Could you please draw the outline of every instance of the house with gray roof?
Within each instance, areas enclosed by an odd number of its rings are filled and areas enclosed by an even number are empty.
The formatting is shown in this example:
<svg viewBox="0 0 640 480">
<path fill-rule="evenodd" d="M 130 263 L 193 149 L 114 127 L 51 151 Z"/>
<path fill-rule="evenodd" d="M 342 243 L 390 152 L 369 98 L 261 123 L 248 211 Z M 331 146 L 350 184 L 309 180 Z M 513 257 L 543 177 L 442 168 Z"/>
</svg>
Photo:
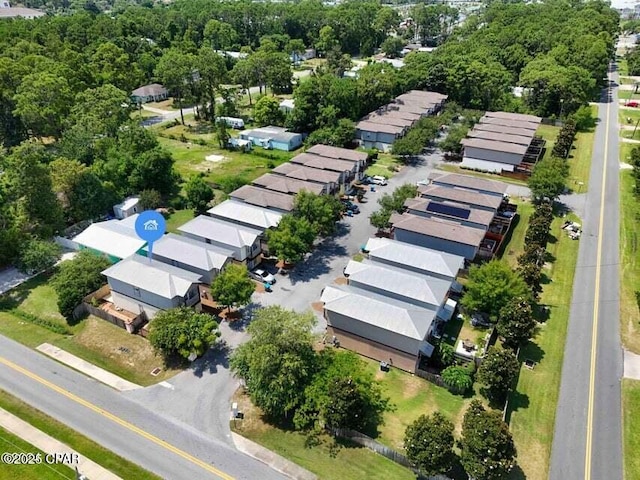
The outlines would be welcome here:
<svg viewBox="0 0 640 480">
<path fill-rule="evenodd" d="M 131 92 L 131 97 L 134 103 L 138 104 L 152 102 L 157 102 L 165 100 L 168 98 L 168 90 L 161 84 L 155 83 L 143 86 L 136 89 Z"/>
<path fill-rule="evenodd" d="M 182 235 L 168 233 L 153 244 L 153 259 L 166 264 L 200 275 L 203 279 L 203 283 L 210 284 L 217 275 L 223 270 L 233 257 L 233 251 Z M 148 256 L 148 246 L 143 249 L 143 256 Z"/>
<path fill-rule="evenodd" d="M 368 158 L 368 154 L 360 151 L 343 148 L 320 144 L 316 144 L 307 150 L 307 153 L 323 156 L 324 157 L 333 158 L 355 162 L 365 167 Z"/>
<path fill-rule="evenodd" d="M 19 7 L 12 7 L 9 1 L 5 0 L 1 0 L 0 3 L 0 19 L 6 18 L 9 19 L 19 18 L 28 19 L 32 19 L 44 16 L 45 12 L 38 10 L 29 8 Z"/>
<path fill-rule="evenodd" d="M 305 166 L 298 164 L 293 164 L 288 162 L 280 165 L 272 170 L 271 173 L 281 175 L 289 178 L 311 182 L 319 183 L 323 185 L 327 192 L 331 194 L 336 192 L 341 184 L 341 180 L 342 176 L 341 172 L 337 172 L 326 170 L 322 170 Z"/>
<path fill-rule="evenodd" d="M 468 205 L 447 201 L 438 201 L 426 198 L 412 198 L 405 201 L 404 205 L 408 213 L 427 218 L 433 217 L 447 219 L 460 222 L 462 225 L 480 229 L 487 231 L 495 216 L 494 212 L 487 210 L 482 210 Z"/>
<path fill-rule="evenodd" d="M 451 254 L 441 251 L 414 245 L 386 238 L 379 238 L 371 237 L 362 249 L 370 261 L 381 264 L 387 265 L 449 281 L 454 281 L 460 270 L 464 268 L 465 260 L 463 256 Z"/>
<path fill-rule="evenodd" d="M 356 123 L 356 138 L 361 146 L 365 148 L 376 148 L 386 152 L 390 151 L 395 140 L 405 135 L 408 129 L 406 126 L 397 126 L 373 122 L 366 120 L 362 120 Z"/>
<path fill-rule="evenodd" d="M 113 263 L 117 262 L 136 253 L 141 252 L 146 243 L 135 233 L 135 222 L 138 217 L 138 213 L 121 220 L 114 219 L 101 222 L 97 222 L 92 224 L 71 240 L 78 246 L 79 250 L 87 249 L 98 255 L 104 256 Z"/>
<path fill-rule="evenodd" d="M 358 176 L 359 172 L 358 164 L 351 161 L 327 157 L 305 152 L 297 155 L 290 160 L 291 163 L 322 170 L 326 170 L 340 173 L 340 183 L 344 184 L 349 182 Z"/>
<path fill-rule="evenodd" d="M 483 210 L 487 210 L 495 214 L 503 201 L 503 196 L 490 195 L 466 188 L 462 188 L 453 186 L 446 186 L 433 183 L 429 185 L 419 187 L 418 191 L 421 197 L 438 201 L 449 201 L 468 205 Z"/>
<path fill-rule="evenodd" d="M 229 193 L 231 199 L 239 200 L 249 204 L 284 213 L 287 213 L 293 210 L 294 202 L 294 198 L 292 195 L 277 192 L 251 185 L 245 185 Z"/>
<path fill-rule="evenodd" d="M 324 316 L 327 321 L 327 333 L 330 338 L 335 336 L 335 341 L 342 347 L 410 372 L 414 372 L 422 355 L 431 356 L 434 347 L 427 341 L 437 315 L 437 308 L 426 308 L 348 285 L 342 286 L 331 285 L 324 288 L 321 295 Z"/>
<path fill-rule="evenodd" d="M 330 193 L 329 185 L 301 180 L 271 173 L 267 173 L 252 181 L 252 184 L 276 192 L 294 195 L 303 190 L 319 195 Z"/>
<path fill-rule="evenodd" d="M 503 182 L 486 179 L 470 175 L 464 175 L 453 173 L 449 173 L 438 171 L 434 171 L 429 175 L 429 179 L 432 184 L 453 187 L 458 187 L 476 191 L 483 194 L 497 196 L 503 199 L 507 189 L 507 184 Z"/>
<path fill-rule="evenodd" d="M 114 265 L 102 272 L 107 278 L 111 291 L 110 301 L 117 307 L 135 314 L 144 314 L 148 319 L 152 319 L 159 311 L 184 306 L 193 306 L 199 302 L 198 285 L 203 282 L 202 276 L 167 264 L 138 255 L 133 255 Z"/>
<path fill-rule="evenodd" d="M 200 215 L 181 226 L 177 228 L 182 235 L 191 239 L 231 252 L 232 258 L 238 262 L 246 264 L 250 269 L 256 266 L 260 261 L 262 231 L 204 215 Z"/>
<path fill-rule="evenodd" d="M 207 215 L 239 226 L 257 230 L 261 233 L 268 229 L 277 227 L 283 215 L 282 213 L 262 207 L 251 205 L 241 201 L 229 199 L 208 210 Z"/>
<path fill-rule="evenodd" d="M 268 126 L 240 132 L 239 137 L 243 140 L 249 141 L 255 146 L 259 146 L 268 149 L 276 149 L 286 151 L 290 151 L 299 148 L 302 144 L 303 139 L 301 133 L 288 132 L 286 128 L 274 126 Z"/>
</svg>

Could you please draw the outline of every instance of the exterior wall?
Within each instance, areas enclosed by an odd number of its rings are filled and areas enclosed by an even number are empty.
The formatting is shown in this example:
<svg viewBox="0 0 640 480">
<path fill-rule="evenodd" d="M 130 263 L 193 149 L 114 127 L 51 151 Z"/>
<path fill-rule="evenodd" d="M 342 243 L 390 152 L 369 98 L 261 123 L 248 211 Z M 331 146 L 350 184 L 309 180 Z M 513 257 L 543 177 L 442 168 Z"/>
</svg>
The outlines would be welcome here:
<svg viewBox="0 0 640 480">
<path fill-rule="evenodd" d="M 471 246 L 458 243 L 447 240 L 398 229 L 394 229 L 394 239 L 407 243 L 453 254 L 463 256 L 468 260 L 473 260 L 477 252 L 478 247 Z"/>
<path fill-rule="evenodd" d="M 174 305 L 174 301 L 172 299 L 168 299 L 154 293 L 140 289 L 136 290 L 133 286 L 112 278 L 107 279 L 113 293 L 118 293 L 128 297 L 136 301 L 150 305 L 159 309 L 168 309 L 179 305 Z M 139 310 L 134 310 L 131 312 L 135 313 Z"/>
<path fill-rule="evenodd" d="M 515 165 L 519 165 L 522 161 L 524 155 L 505 152 L 502 152 L 473 147 L 464 147 L 464 157 L 467 157 L 480 160 L 486 160 L 492 162 Z"/>
<path fill-rule="evenodd" d="M 484 170 L 495 173 L 500 173 L 504 170 L 509 171 L 514 171 L 515 165 L 494 162 L 490 161 L 467 157 L 465 156 L 460 166 L 475 169 L 479 169 Z"/>
<path fill-rule="evenodd" d="M 112 291 L 112 298 L 115 305 L 133 313 L 144 313 L 149 320 L 153 318 L 161 309 L 152 306 L 145 303 L 138 299 L 131 298 L 114 291 Z"/>
<path fill-rule="evenodd" d="M 235 260 L 242 262 L 247 256 L 246 249 L 225 244 L 221 242 L 217 242 L 197 235 L 185 232 L 182 232 L 182 235 L 188 238 L 194 239 L 202 242 L 208 244 L 220 247 L 231 251 Z"/>
<path fill-rule="evenodd" d="M 334 335 L 339 342 L 341 347 L 358 353 L 366 357 L 379 361 L 384 361 L 393 366 L 411 373 L 415 372 L 417 360 L 417 356 L 411 355 L 391 348 L 385 345 L 369 340 L 363 338 L 333 327 L 327 326 L 327 338 L 330 340 Z"/>
<path fill-rule="evenodd" d="M 192 265 L 185 264 L 169 258 L 165 257 L 159 255 L 154 253 L 153 259 L 169 265 L 175 266 L 184 270 L 198 274 L 202 276 L 205 283 L 210 284 L 211 282 L 219 273 L 218 269 L 207 270 L 196 267 Z"/>
<path fill-rule="evenodd" d="M 121 258 L 111 255 L 109 255 L 105 253 L 85 246 L 80 244 L 78 248 L 78 250 L 88 250 L 92 252 L 93 254 L 106 258 L 113 264 L 114 264 L 122 260 Z"/>
<path fill-rule="evenodd" d="M 376 149 L 385 152 L 390 152 L 392 148 L 392 144 L 386 144 L 381 142 L 373 141 L 368 141 L 362 140 L 358 143 L 363 147 L 369 149 L 375 148 Z"/>
</svg>

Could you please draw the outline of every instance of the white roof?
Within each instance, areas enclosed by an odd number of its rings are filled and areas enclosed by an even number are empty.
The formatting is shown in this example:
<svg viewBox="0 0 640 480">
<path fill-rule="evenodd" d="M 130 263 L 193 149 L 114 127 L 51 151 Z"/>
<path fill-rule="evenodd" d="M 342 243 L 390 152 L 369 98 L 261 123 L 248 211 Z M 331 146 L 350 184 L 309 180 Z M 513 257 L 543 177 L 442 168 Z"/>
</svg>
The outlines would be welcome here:
<svg viewBox="0 0 640 480">
<path fill-rule="evenodd" d="M 114 209 L 115 208 L 118 208 L 123 210 L 127 210 L 135 206 L 139 203 L 139 197 L 135 196 L 133 196 L 125 199 L 122 203 L 115 205 Z"/>
<path fill-rule="evenodd" d="M 227 200 L 208 210 L 209 215 L 227 219 L 232 222 L 238 222 L 251 225 L 263 231 L 267 229 L 278 225 L 283 214 L 269 209 L 247 204 L 243 202 L 231 200 Z"/>
<path fill-rule="evenodd" d="M 153 244 L 153 254 L 204 270 L 211 271 L 215 269 L 221 270 L 227 261 L 233 254 L 232 252 L 207 244 L 203 242 L 175 234 L 169 233 Z M 148 247 L 145 247 L 145 251 L 148 251 Z"/>
<path fill-rule="evenodd" d="M 201 215 L 178 227 L 179 231 L 207 239 L 237 248 L 250 247 L 255 243 L 257 238 L 261 235 L 260 231 L 214 218 L 205 215 Z"/>
<path fill-rule="evenodd" d="M 367 242 L 364 249 L 369 252 L 370 259 L 375 261 L 376 258 L 400 265 L 405 265 L 414 270 L 429 272 L 451 278 L 455 278 L 464 265 L 464 257 L 435 250 L 423 247 L 416 246 L 402 242 L 385 238 L 370 238 Z"/>
<path fill-rule="evenodd" d="M 344 272 L 349 278 L 349 284 L 353 282 L 402 297 L 405 302 L 431 305 L 438 307 L 443 304 L 451 285 L 450 281 L 411 272 L 368 261 L 359 262 L 350 260 Z"/>
<path fill-rule="evenodd" d="M 339 314 L 382 329 L 391 331 L 397 334 L 422 341 L 427 336 L 432 322 L 436 314 L 436 310 L 423 308 L 364 290 L 347 286 L 326 286 L 321 297 L 325 309 Z"/>
<path fill-rule="evenodd" d="M 105 254 L 122 259 L 134 254 L 146 245 L 146 241 L 139 238 L 135 232 L 135 221 L 138 215 L 136 214 L 124 220 L 110 220 L 103 222 L 94 223 L 74 238 L 73 241 L 80 245 Z"/>
<path fill-rule="evenodd" d="M 132 286 L 158 295 L 168 299 L 185 296 L 188 291 L 194 283 L 201 283 L 203 278 L 199 275 L 138 255 L 133 255 L 101 272 L 107 277 L 114 279 Z"/>
<path fill-rule="evenodd" d="M 280 107 L 288 108 L 293 109 L 295 106 L 295 101 L 292 99 L 285 99 L 280 102 Z"/>
</svg>

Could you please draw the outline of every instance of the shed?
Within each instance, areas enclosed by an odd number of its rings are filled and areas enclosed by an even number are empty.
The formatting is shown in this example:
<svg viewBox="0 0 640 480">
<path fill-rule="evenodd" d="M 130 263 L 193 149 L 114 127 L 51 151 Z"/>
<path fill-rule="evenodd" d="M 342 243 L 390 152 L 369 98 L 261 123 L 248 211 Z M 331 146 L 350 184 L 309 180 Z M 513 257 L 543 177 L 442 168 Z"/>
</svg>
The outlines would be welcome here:
<svg viewBox="0 0 640 480">
<path fill-rule="evenodd" d="M 121 203 L 114 206 L 113 208 L 116 219 L 123 219 L 131 216 L 142 211 L 139 202 L 139 197 L 135 196 L 132 196 L 127 198 Z"/>
</svg>

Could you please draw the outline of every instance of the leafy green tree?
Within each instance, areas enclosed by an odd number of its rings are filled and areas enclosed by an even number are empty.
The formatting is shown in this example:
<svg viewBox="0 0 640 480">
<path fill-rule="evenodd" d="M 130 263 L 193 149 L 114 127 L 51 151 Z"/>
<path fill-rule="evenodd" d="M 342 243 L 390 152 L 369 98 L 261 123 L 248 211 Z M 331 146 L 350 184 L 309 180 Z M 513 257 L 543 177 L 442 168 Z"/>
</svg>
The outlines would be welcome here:
<svg viewBox="0 0 640 480">
<path fill-rule="evenodd" d="M 542 290 L 541 282 L 542 278 L 541 265 L 540 267 L 537 263 L 527 262 L 518 266 L 517 272 L 523 279 L 530 289 L 533 300 L 537 300 Z"/>
<path fill-rule="evenodd" d="M 85 90 L 77 95 L 68 119 L 68 123 L 72 125 L 84 121 L 91 124 L 92 129 L 91 133 L 96 137 L 104 135 L 111 137 L 116 137 L 119 128 L 128 121 L 131 109 L 126 106 L 130 103 L 130 98 L 128 93 L 110 84 L 106 84 L 95 88 Z"/>
<path fill-rule="evenodd" d="M 517 297 L 507 303 L 500 311 L 498 319 L 497 328 L 499 335 L 503 337 L 506 345 L 515 348 L 526 343 L 533 335 L 535 330 L 536 324 L 531 303 L 527 298 Z"/>
<path fill-rule="evenodd" d="M 21 246 L 21 251 L 18 266 L 21 271 L 31 274 L 46 271 L 55 265 L 61 255 L 61 247 L 54 242 L 32 239 Z"/>
<path fill-rule="evenodd" d="M 256 72 L 251 62 L 247 58 L 243 59 L 240 59 L 234 66 L 230 74 L 231 78 L 237 83 L 241 85 L 242 89 L 246 91 L 249 99 L 249 105 L 253 104 L 252 103 L 250 88 L 258 84 L 258 80 Z"/>
<path fill-rule="evenodd" d="M 214 343 L 219 336 L 218 324 L 210 314 L 199 313 L 188 307 L 179 307 L 158 312 L 150 325 L 149 335 L 148 339 L 152 346 L 166 358 L 179 357 L 186 359 L 194 353 L 198 356 L 203 355 Z"/>
<path fill-rule="evenodd" d="M 438 411 L 430 415 L 422 415 L 406 428 L 404 442 L 407 457 L 413 465 L 425 475 L 431 476 L 447 473 L 452 467 L 455 460 L 455 455 L 453 451 L 454 441 L 454 425 Z"/>
<path fill-rule="evenodd" d="M 495 404 L 502 406 L 506 398 L 507 393 L 513 385 L 518 375 L 520 368 L 520 364 L 513 350 L 509 349 L 500 349 L 492 346 L 483 360 L 478 370 L 477 379 L 484 387 L 481 391 L 486 398 Z"/>
<path fill-rule="evenodd" d="M 317 367 L 317 357 L 313 349 L 313 340 L 311 329 L 316 321 L 312 313 L 297 313 L 274 305 L 257 311 L 254 318 L 247 328 L 250 339 L 235 350 L 230 361 L 232 371 L 245 382 L 246 388 L 254 404 L 263 410 L 265 414 L 273 418 L 290 418 L 305 401 L 305 390 L 312 380 Z"/>
<path fill-rule="evenodd" d="M 466 290 L 461 302 L 465 309 L 470 312 L 484 312 L 494 318 L 498 317 L 500 310 L 514 298 L 519 297 L 528 298 L 528 288 L 522 279 L 504 261 L 493 260 L 480 266 L 471 266 L 469 273 L 469 278 L 466 286 Z"/>
<path fill-rule="evenodd" d="M 72 319 L 75 307 L 81 303 L 83 298 L 89 294 L 97 290 L 107 282 L 101 272 L 109 267 L 111 264 L 105 257 L 99 256 L 87 250 L 79 252 L 72 260 L 68 260 L 61 263 L 58 271 L 53 278 L 51 283 L 57 295 L 57 304 L 59 312 L 68 319 Z"/>
<path fill-rule="evenodd" d="M 552 158 L 546 158 L 537 163 L 528 181 L 528 185 L 536 202 L 556 200 L 567 188 L 566 183 L 569 173 L 569 165 L 564 159 L 550 157 Z"/>
<path fill-rule="evenodd" d="M 391 227 L 390 219 L 392 212 L 386 209 L 382 208 L 372 213 L 369 218 L 370 220 L 370 224 L 378 229 L 379 232 L 387 229 Z"/>
<path fill-rule="evenodd" d="M 264 96 L 257 101 L 254 108 L 254 118 L 256 123 L 261 126 L 272 125 L 278 125 L 282 123 L 283 117 L 283 113 L 280 109 L 280 103 L 276 97 Z"/>
<path fill-rule="evenodd" d="M 305 254 L 311 251 L 316 234 L 314 226 L 305 218 L 292 215 L 283 215 L 277 228 L 273 230 L 267 230 L 266 235 L 268 248 L 270 253 L 282 261 L 295 263 L 301 260 Z"/>
<path fill-rule="evenodd" d="M 306 47 L 304 41 L 300 39 L 291 39 L 288 43 L 286 49 L 287 53 L 288 53 L 293 57 L 295 61 L 299 61 L 301 59 L 301 55 L 305 53 Z"/>
<path fill-rule="evenodd" d="M 353 142 L 355 137 L 355 123 L 351 120 L 342 118 L 338 120 L 335 126 L 331 127 L 323 127 L 312 132 L 307 138 L 305 142 L 308 145 L 322 144 L 345 148 L 350 146 Z"/>
<path fill-rule="evenodd" d="M 209 205 L 209 204 L 214 198 L 214 193 L 212 189 L 201 175 L 191 177 L 184 187 L 188 206 L 194 209 L 196 213 L 201 213 L 205 211 Z"/>
<path fill-rule="evenodd" d="M 109 84 L 127 92 L 139 86 L 142 79 L 142 73 L 138 66 L 129 56 L 126 51 L 110 41 L 106 42 L 101 42 L 91 57 L 90 64 L 91 69 L 100 85 L 105 85 Z"/>
<path fill-rule="evenodd" d="M 227 306 L 230 312 L 232 306 L 242 306 L 248 304 L 255 289 L 255 284 L 251 279 L 246 266 L 239 264 L 231 264 L 215 278 L 211 285 L 211 293 L 213 297 L 219 304 Z"/>
<path fill-rule="evenodd" d="M 516 449 L 507 425 L 503 421 L 499 412 L 486 410 L 479 400 L 473 400 L 465 413 L 462 428 L 462 437 L 460 441 L 461 455 L 461 463 L 468 475 L 477 480 L 500 480 L 505 479 L 515 466 Z"/>
<path fill-rule="evenodd" d="M 404 46 L 404 41 L 399 37 L 394 36 L 390 36 L 382 43 L 381 48 L 385 55 L 390 58 L 394 58 L 399 57 Z"/>
<path fill-rule="evenodd" d="M 216 138 L 221 149 L 226 149 L 229 145 L 229 140 L 231 136 L 228 131 L 228 129 L 225 120 L 220 119 L 215 122 Z"/>
<path fill-rule="evenodd" d="M 462 146 L 461 141 L 467 134 L 469 128 L 465 126 L 455 126 L 450 129 L 448 133 L 446 138 L 441 142 L 439 144 L 440 149 L 444 151 L 444 152 L 448 152 L 459 156 L 462 152 Z"/>
<path fill-rule="evenodd" d="M 321 54 L 325 54 L 331 50 L 339 45 L 334 29 L 329 25 L 325 25 L 320 29 L 318 39 L 315 45 L 317 51 Z"/>
<path fill-rule="evenodd" d="M 144 210 L 154 210 L 162 205 L 162 198 L 160 194 L 157 190 L 153 189 L 145 189 L 138 194 L 140 207 Z"/>
<path fill-rule="evenodd" d="M 442 379 L 449 389 L 450 389 L 454 392 L 462 394 L 469 390 L 473 384 L 473 380 L 469 371 L 467 368 L 460 366 L 454 365 L 448 367 L 442 371 Z"/>
<path fill-rule="evenodd" d="M 176 191 L 179 177 L 174 168 L 174 160 L 170 153 L 162 148 L 155 148 L 137 156 L 130 172 L 128 182 L 131 191 L 136 192 L 148 189 L 155 189 L 162 195 L 170 195 Z"/>
<path fill-rule="evenodd" d="M 296 194 L 294 201 L 294 207 L 293 212 L 295 216 L 302 218 L 309 222 L 316 230 L 319 235 L 326 236 L 333 234 L 336 230 L 336 222 L 339 220 L 343 210 L 343 206 L 337 197 L 329 195 L 318 195 L 308 191 L 302 190 Z"/>
<path fill-rule="evenodd" d="M 185 53 L 175 48 L 170 48 L 164 52 L 157 65 L 155 73 L 162 82 L 164 86 L 173 92 L 180 109 L 181 121 L 184 125 L 183 103 L 183 99 L 187 91 L 187 86 L 193 79 L 193 73 L 196 63 L 196 57 L 192 54 Z"/>
<path fill-rule="evenodd" d="M 220 86 L 227 76 L 227 70 L 224 58 L 221 55 L 207 47 L 203 47 L 198 51 L 198 55 L 195 60 L 200 79 L 204 96 L 208 103 L 208 109 L 205 105 L 205 110 L 207 113 L 207 118 L 212 119 L 215 115 L 216 93 L 220 90 Z"/>
<path fill-rule="evenodd" d="M 209 44 L 210 47 L 215 50 L 227 50 L 232 48 L 234 44 L 236 44 L 238 40 L 238 35 L 233 26 L 228 23 L 214 19 L 210 19 L 205 25 L 203 34 L 204 38 Z"/>
<path fill-rule="evenodd" d="M 294 423 L 298 429 L 306 429 L 314 427 L 343 428 L 364 432 L 375 432 L 382 419 L 383 413 L 389 409 L 388 399 L 383 397 L 380 386 L 373 376 L 365 367 L 364 362 L 351 352 L 326 349 L 319 354 L 317 361 L 317 371 L 311 383 L 305 390 L 305 401 L 294 417 Z"/>
</svg>

